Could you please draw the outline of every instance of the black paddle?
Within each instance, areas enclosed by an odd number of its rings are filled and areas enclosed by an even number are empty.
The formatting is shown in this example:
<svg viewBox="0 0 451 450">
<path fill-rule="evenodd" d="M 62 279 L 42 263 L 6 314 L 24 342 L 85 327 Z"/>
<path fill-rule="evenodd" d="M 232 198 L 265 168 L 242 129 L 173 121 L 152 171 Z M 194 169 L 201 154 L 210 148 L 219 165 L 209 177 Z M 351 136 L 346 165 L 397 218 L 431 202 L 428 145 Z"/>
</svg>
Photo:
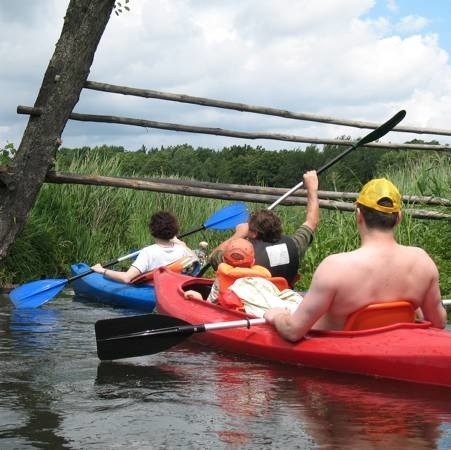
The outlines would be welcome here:
<svg viewBox="0 0 451 450">
<path fill-rule="evenodd" d="M 322 166 L 316 171 L 318 175 L 320 174 L 340 160 L 353 150 L 360 146 L 367 144 L 381 138 L 402 121 L 406 114 L 406 110 L 401 110 L 387 121 L 372 131 L 368 134 Z M 303 186 L 303 181 L 302 181 L 296 185 L 285 193 L 266 209 L 271 210 L 286 198 L 292 194 Z M 209 268 L 211 263 L 207 263 L 202 267 L 197 276 L 202 277 Z"/>
<path fill-rule="evenodd" d="M 98 357 L 102 360 L 112 360 L 153 354 L 167 349 L 180 343 L 194 333 L 216 330 L 251 326 L 264 324 L 266 320 L 261 318 L 193 325 L 180 319 L 169 316 L 156 314 L 141 315 L 100 320 L 96 322 L 95 329 Z"/>
<path fill-rule="evenodd" d="M 333 165 L 344 157 L 353 150 L 359 147 L 379 139 L 390 131 L 403 120 L 406 114 L 406 110 L 401 110 L 390 119 L 361 139 L 321 167 L 316 171 L 318 175 Z M 286 198 L 303 186 L 303 181 L 302 181 L 288 191 L 267 208 L 268 210 L 272 209 Z"/>
<path fill-rule="evenodd" d="M 10 299 L 16 308 L 35 308 L 40 306 L 54 297 L 69 283 L 95 272 L 91 269 L 68 279 L 49 279 L 39 280 L 27 283 L 12 290 L 9 294 Z M 211 216 L 202 226 L 181 234 L 177 237 L 182 238 L 201 230 L 210 229 L 223 230 L 231 228 L 242 222 L 247 220 L 248 214 L 245 204 L 241 203 L 234 203 L 222 208 Z M 109 267 L 138 255 L 140 250 L 134 252 L 103 264 L 103 267 Z"/>
</svg>

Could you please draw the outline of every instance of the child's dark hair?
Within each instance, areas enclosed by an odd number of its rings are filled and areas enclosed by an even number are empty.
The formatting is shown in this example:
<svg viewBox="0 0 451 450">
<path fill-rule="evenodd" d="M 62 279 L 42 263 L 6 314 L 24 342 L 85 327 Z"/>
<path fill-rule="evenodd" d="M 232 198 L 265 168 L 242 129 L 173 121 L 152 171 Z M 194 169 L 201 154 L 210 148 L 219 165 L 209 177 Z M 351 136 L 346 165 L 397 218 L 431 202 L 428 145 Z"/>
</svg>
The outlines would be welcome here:
<svg viewBox="0 0 451 450">
<path fill-rule="evenodd" d="M 171 239 L 177 235 L 179 230 L 179 226 L 177 220 L 173 214 L 169 212 L 165 211 L 161 211 L 152 215 L 149 224 L 149 229 L 152 236 L 156 238 L 167 240 Z"/>
</svg>

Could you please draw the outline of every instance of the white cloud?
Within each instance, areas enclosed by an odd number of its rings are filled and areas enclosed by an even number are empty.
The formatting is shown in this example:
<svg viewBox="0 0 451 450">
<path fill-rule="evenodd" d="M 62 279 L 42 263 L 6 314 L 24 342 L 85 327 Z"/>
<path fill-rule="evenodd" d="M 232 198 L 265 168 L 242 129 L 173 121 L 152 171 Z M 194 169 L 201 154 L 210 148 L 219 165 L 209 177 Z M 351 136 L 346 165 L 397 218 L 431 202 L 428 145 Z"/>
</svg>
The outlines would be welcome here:
<svg viewBox="0 0 451 450">
<path fill-rule="evenodd" d="M 428 20 L 423 17 L 415 15 L 407 15 L 409 16 L 402 17 L 400 21 L 395 25 L 395 30 L 402 34 L 410 33 L 414 33 L 420 31 L 425 28 L 428 24 Z"/>
<path fill-rule="evenodd" d="M 395 23 L 385 16 L 369 20 L 366 15 L 375 4 L 375 0 L 281 0 L 277 2 L 266 0 L 243 0 L 234 2 L 187 0 L 137 0 L 130 2 L 131 11 L 117 17 L 113 14 L 99 45 L 89 79 L 141 88 L 152 89 L 359 120 L 383 121 L 402 108 L 407 108 L 406 124 L 448 129 L 451 106 L 449 99 L 451 76 L 447 52 L 439 46 L 438 34 L 425 34 L 426 19 L 412 14 Z M 18 144 L 27 118 L 14 114 L 17 104 L 33 105 L 45 70 L 60 32 L 67 2 L 44 0 L 39 5 L 23 12 L 10 1 L 0 16 L 0 56 L 6 68 L 0 75 L 3 102 L 0 106 L 0 145 L 7 140 Z M 167 122 L 253 131 L 261 131 L 327 137 L 342 135 L 362 136 L 362 130 L 269 117 L 155 100 L 148 100 L 84 90 L 75 111 L 118 115 Z M 66 146 L 109 144 L 135 149 L 143 145 L 156 146 L 188 142 L 197 145 L 220 147 L 241 141 L 219 137 L 110 125 L 68 123 L 63 138 Z M 287 148 L 290 143 L 271 141 L 248 141 L 253 145 L 261 145 L 273 148 Z M 396 2 L 388 2 L 391 9 L 396 7 Z M 440 141 L 449 142 L 449 138 L 439 137 Z"/>
<path fill-rule="evenodd" d="M 387 0 L 386 3 L 387 9 L 392 12 L 396 12 L 400 9 L 399 8 L 395 0 Z"/>
</svg>

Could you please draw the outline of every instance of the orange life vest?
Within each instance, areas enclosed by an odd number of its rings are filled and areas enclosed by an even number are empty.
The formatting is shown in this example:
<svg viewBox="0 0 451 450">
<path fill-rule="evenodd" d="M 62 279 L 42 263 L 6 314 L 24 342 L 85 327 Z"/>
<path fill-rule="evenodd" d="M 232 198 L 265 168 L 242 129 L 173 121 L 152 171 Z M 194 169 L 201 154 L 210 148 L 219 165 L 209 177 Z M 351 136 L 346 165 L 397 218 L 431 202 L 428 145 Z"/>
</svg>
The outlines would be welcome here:
<svg viewBox="0 0 451 450">
<path fill-rule="evenodd" d="M 237 310 L 244 311 L 244 304 L 234 292 L 228 289 L 238 278 L 249 277 L 261 277 L 269 279 L 271 278 L 271 273 L 265 267 L 257 265 L 248 268 L 240 267 L 234 267 L 226 263 L 220 263 L 217 270 L 216 275 L 219 287 L 218 304 L 224 307 Z"/>
</svg>

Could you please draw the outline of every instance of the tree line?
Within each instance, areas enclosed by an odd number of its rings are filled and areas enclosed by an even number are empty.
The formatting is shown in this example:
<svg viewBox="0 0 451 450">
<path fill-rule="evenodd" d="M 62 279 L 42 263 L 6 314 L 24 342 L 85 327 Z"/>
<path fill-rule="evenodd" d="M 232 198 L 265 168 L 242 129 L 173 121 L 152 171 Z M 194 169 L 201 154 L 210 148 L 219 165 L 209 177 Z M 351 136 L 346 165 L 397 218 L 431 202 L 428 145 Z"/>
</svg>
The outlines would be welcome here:
<svg viewBox="0 0 451 450">
<path fill-rule="evenodd" d="M 129 151 L 121 146 L 106 146 L 74 148 L 62 148 L 57 151 L 57 169 L 67 172 L 73 159 L 81 160 L 95 156 L 102 159 L 119 158 L 121 176 L 140 177 L 166 177 L 171 176 L 194 179 L 201 181 L 281 187 L 289 187 L 297 184 L 306 170 L 317 169 L 343 151 L 346 147 L 335 145 L 326 145 L 321 148 L 315 145 L 309 145 L 303 149 L 269 151 L 260 146 L 236 145 L 217 150 L 201 147 L 195 148 L 188 144 L 147 149 L 144 145 L 138 151 Z M 323 174 L 321 180 L 321 188 L 325 190 L 358 190 L 361 185 L 375 176 L 385 172 L 395 165 L 398 169 L 416 158 L 431 158 L 433 152 L 405 150 L 396 152 L 391 150 L 378 148 L 358 148 Z M 421 141 L 415 140 L 410 143 L 424 143 Z M 427 144 L 439 144 L 435 140 Z"/>
</svg>

